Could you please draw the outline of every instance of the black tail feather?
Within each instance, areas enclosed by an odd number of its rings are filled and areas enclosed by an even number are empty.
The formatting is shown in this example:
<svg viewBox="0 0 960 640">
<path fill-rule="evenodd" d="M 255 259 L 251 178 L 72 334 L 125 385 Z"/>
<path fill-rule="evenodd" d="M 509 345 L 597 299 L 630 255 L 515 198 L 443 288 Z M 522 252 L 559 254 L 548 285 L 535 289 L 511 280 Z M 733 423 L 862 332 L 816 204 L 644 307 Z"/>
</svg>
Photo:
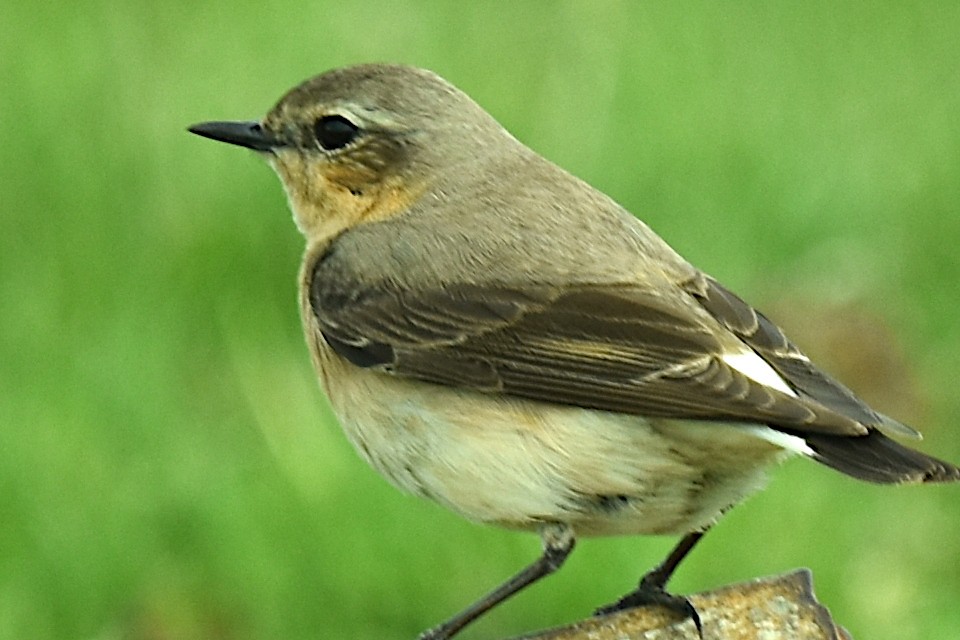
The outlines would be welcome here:
<svg viewBox="0 0 960 640">
<path fill-rule="evenodd" d="M 921 483 L 960 481 L 960 468 L 906 447 L 887 437 L 878 431 L 872 430 L 868 435 L 859 437 L 807 434 L 801 435 L 815 454 L 814 459 L 843 473 L 862 480 L 884 484 Z"/>
</svg>

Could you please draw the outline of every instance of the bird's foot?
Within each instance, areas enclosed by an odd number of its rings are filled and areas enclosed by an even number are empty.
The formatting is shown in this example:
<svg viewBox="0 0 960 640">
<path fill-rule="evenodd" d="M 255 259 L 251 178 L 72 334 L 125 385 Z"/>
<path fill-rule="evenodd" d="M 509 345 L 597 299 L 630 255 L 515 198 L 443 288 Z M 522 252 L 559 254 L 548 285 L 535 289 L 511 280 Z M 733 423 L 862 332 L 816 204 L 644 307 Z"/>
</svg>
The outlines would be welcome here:
<svg viewBox="0 0 960 640">
<path fill-rule="evenodd" d="M 682 618 L 692 620 L 697 630 L 699 638 L 703 639 L 702 623 L 699 614 L 688 598 L 668 593 L 662 585 L 658 583 L 657 576 L 649 575 L 644 577 L 637 589 L 629 593 L 612 604 L 598 608 L 593 615 L 602 616 L 616 612 L 637 607 L 654 605 L 663 607 L 673 612 Z"/>
</svg>

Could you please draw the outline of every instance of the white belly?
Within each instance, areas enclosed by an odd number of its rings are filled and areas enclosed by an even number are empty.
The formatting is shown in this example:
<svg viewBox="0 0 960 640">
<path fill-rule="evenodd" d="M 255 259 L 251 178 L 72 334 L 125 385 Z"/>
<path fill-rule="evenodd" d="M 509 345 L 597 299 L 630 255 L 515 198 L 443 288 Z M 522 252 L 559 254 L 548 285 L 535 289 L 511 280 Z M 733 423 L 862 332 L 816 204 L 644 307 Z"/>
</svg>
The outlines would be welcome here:
<svg viewBox="0 0 960 640">
<path fill-rule="evenodd" d="M 365 459 L 400 489 L 435 500 L 468 518 L 514 528 L 532 529 L 545 522 L 568 523 L 578 535 L 654 534 L 682 534 L 711 524 L 722 512 L 765 484 L 764 467 L 785 455 L 788 451 L 758 436 L 757 428 L 730 424 L 655 420 L 466 391 L 400 379 L 389 375 L 357 369 L 333 356 L 337 363 L 326 360 L 322 377 L 333 407 L 349 439 Z"/>
</svg>

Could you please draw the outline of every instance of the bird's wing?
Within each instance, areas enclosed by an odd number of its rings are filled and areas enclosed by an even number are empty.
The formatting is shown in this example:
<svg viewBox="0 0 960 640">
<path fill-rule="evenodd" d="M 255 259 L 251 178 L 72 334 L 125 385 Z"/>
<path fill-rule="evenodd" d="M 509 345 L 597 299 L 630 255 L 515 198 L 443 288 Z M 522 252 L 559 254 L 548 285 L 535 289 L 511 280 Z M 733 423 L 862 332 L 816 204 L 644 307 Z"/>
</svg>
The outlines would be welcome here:
<svg viewBox="0 0 960 640">
<path fill-rule="evenodd" d="M 732 332 L 767 362 L 789 385 L 799 395 L 810 399 L 862 424 L 875 427 L 889 434 L 919 439 L 921 433 L 873 410 L 844 386 L 815 366 L 785 335 L 782 330 L 761 313 L 711 278 L 702 274 L 698 274 L 693 278 L 681 284 L 682 288 L 693 296 L 715 319 Z"/>
<path fill-rule="evenodd" d="M 582 407 L 658 417 L 755 422 L 779 427 L 794 433 L 861 435 L 884 420 L 845 389 L 814 367 L 771 322 L 709 278 L 700 276 L 682 285 L 681 304 L 651 288 L 632 285 L 597 285 L 555 286 L 459 285 L 423 291 L 353 291 L 348 295 L 334 283 L 315 278 L 310 284 L 309 301 L 320 331 L 333 350 L 357 366 L 440 384 Z"/>
</svg>

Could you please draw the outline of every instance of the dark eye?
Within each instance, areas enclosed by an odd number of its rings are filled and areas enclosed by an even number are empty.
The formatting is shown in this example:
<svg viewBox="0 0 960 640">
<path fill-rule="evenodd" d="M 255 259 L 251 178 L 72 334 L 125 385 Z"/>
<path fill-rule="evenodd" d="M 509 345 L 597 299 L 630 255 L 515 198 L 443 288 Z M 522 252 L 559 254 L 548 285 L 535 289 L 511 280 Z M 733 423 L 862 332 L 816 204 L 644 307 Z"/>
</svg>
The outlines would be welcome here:
<svg viewBox="0 0 960 640">
<path fill-rule="evenodd" d="M 359 128 L 347 119 L 339 115 L 323 116 L 315 122 L 314 133 L 317 141 L 324 150 L 334 150 L 344 147 L 355 139 L 359 132 Z"/>
</svg>

